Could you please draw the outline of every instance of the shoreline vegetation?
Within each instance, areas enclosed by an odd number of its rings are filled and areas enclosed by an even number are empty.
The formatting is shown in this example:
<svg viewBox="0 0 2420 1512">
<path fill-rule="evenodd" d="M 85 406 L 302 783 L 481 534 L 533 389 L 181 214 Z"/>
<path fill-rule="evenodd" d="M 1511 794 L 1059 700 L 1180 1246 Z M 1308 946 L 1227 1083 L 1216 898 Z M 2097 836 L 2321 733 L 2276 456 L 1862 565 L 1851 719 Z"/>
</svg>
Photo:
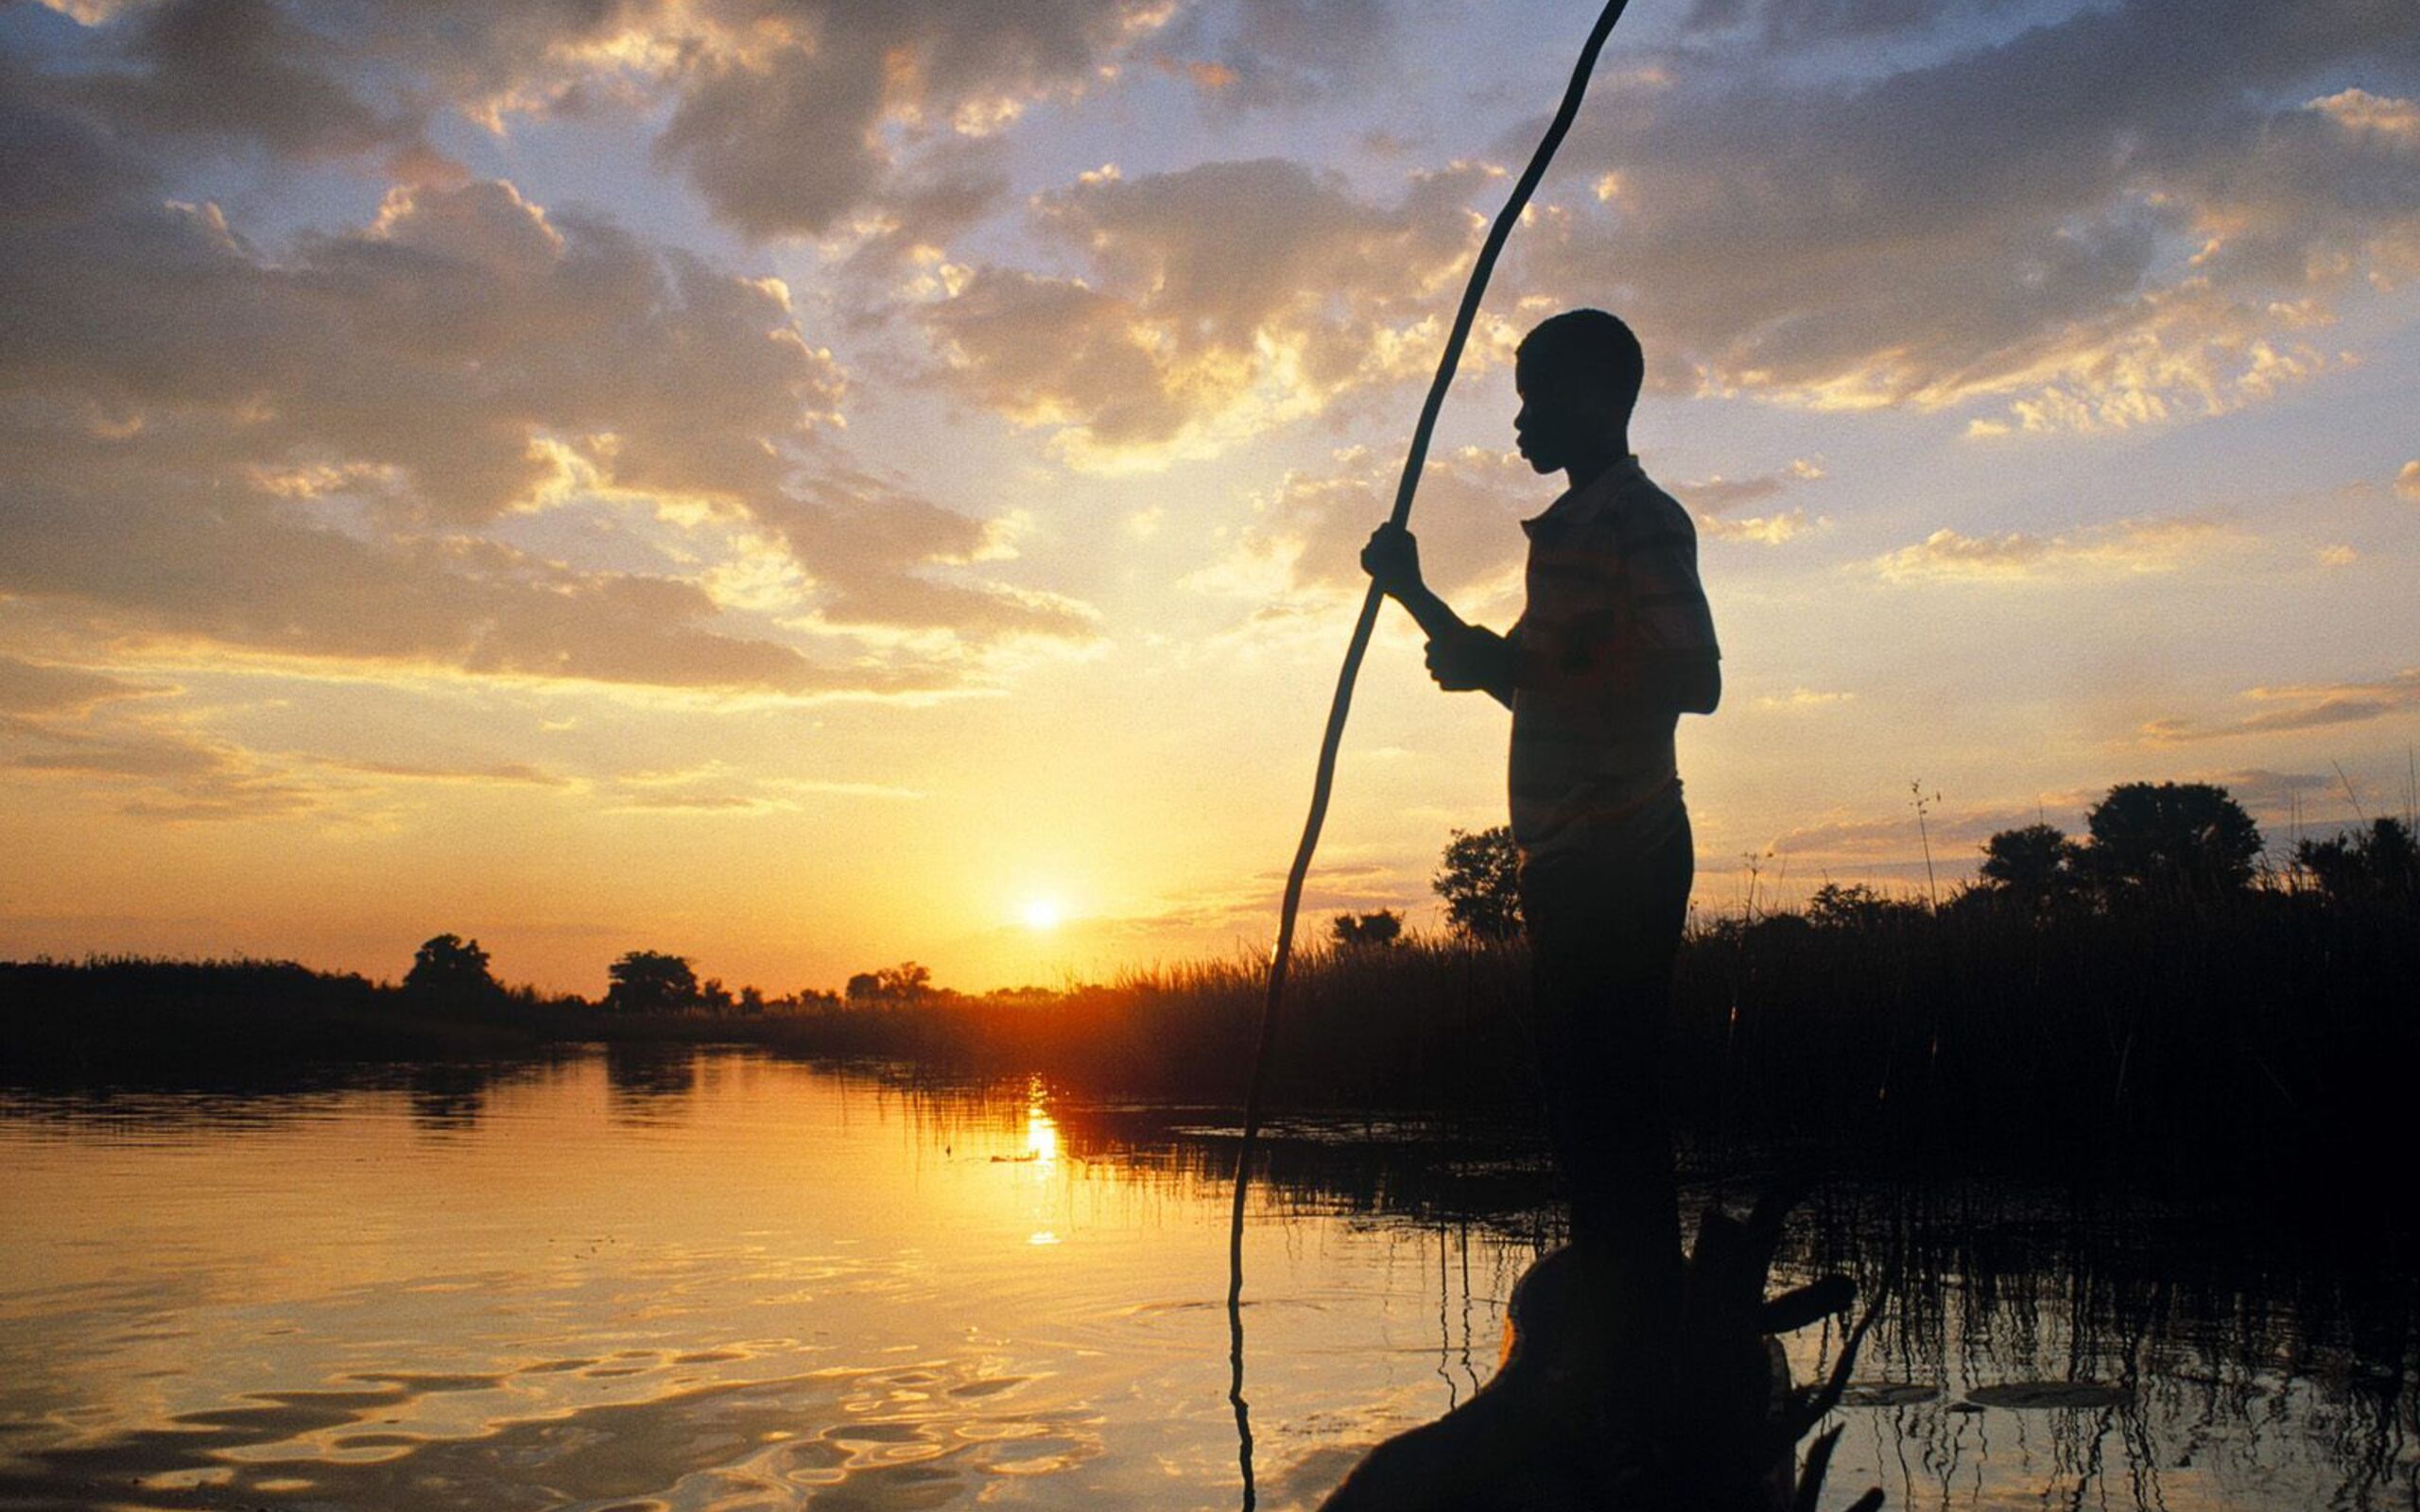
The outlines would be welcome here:
<svg viewBox="0 0 2420 1512">
<path fill-rule="evenodd" d="M 1679 1131 L 1700 1145 L 1803 1150 L 1819 1159 L 1880 1148 L 1925 1160 L 2101 1167 L 2117 1160 L 2150 1176 L 2308 1179 L 2309 1160 L 2391 1161 L 2409 1135 L 2408 1090 L 2420 1057 L 2420 908 L 2411 828 L 2390 817 L 2327 841 L 2304 841 L 2286 868 L 2263 871 L 2248 818 L 2219 858 L 2146 850 L 2122 870 L 2105 816 L 2081 843 L 2040 825 L 1994 836 L 1978 877 L 1935 902 L 1828 885 L 1803 909 L 1696 919 L 1678 960 L 1664 1093 Z M 1105 982 L 962 995 L 910 964 L 858 975 L 844 991 L 773 996 L 697 979 L 684 958 L 642 951 L 623 956 L 599 1002 L 499 986 L 475 940 L 431 938 L 397 985 L 277 961 L 121 958 L 0 963 L 0 1083 L 107 1087 L 218 1078 L 312 1063 L 506 1059 L 581 1045 L 754 1045 L 785 1056 L 906 1063 L 938 1075 L 1042 1075 L 1076 1091 L 1225 1104 L 1240 1096 L 1265 991 L 1267 960 L 1243 956 L 1131 971 Z M 1537 1106 L 1522 1023 L 1529 982 L 1500 831 L 1456 836 L 1437 883 L 1457 926 L 1446 934 L 1404 934 L 1394 915 L 1343 916 L 1297 959 L 1285 1010 L 1274 1094 L 1281 1108 L 1383 1108 L 1447 1115 L 1515 1112 Z M 2205 840 L 2231 829 L 2187 812 Z"/>
</svg>

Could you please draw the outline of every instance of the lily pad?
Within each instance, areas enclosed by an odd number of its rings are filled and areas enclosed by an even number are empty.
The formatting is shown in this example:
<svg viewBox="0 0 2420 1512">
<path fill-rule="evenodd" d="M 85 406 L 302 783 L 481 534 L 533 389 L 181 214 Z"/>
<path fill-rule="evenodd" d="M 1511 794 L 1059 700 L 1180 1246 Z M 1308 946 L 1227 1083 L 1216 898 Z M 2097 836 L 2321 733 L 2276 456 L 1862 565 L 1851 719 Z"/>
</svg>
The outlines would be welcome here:
<svg viewBox="0 0 2420 1512">
<path fill-rule="evenodd" d="M 1852 1382 L 1845 1389 L 1841 1400 L 1843 1406 L 1886 1407 L 1906 1406 L 1934 1400 L 1942 1394 L 1940 1386 L 1901 1382 Z"/>
<path fill-rule="evenodd" d="M 1968 1394 L 1966 1400 L 1980 1406 L 2017 1409 L 2084 1409 L 2120 1405 L 2130 1400 L 2130 1392 L 2122 1386 L 2094 1382 L 2011 1382 L 1979 1387 Z"/>
</svg>

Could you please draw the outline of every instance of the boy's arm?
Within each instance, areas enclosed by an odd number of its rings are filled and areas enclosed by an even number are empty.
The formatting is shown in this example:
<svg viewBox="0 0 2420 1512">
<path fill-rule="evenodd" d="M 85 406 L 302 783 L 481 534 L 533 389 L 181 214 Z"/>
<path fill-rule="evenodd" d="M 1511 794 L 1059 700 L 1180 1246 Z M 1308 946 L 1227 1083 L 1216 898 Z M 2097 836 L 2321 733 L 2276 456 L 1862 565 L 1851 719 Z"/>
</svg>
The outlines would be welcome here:
<svg viewBox="0 0 2420 1512">
<path fill-rule="evenodd" d="M 1468 624 L 1424 583 L 1419 567 L 1416 541 L 1408 530 L 1389 524 L 1375 531 L 1361 554 L 1361 563 L 1383 591 L 1402 604 L 1428 638 L 1426 662 L 1432 676 L 1445 691 L 1483 691 L 1510 709 L 1518 653 L 1514 640 Z"/>
</svg>

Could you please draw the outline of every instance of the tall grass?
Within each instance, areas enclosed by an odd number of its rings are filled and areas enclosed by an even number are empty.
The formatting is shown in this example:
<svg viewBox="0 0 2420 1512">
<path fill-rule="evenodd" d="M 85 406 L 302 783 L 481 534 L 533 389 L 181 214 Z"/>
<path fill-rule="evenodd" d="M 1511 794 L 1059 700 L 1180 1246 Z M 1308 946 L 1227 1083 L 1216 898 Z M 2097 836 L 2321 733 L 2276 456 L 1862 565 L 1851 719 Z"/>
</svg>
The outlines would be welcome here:
<svg viewBox="0 0 2420 1512">
<path fill-rule="evenodd" d="M 2420 915 L 2407 899 L 2349 902 L 2266 888 L 2040 911 L 1978 893 L 1940 908 L 1897 904 L 1812 919 L 1796 914 L 1715 920 L 1691 934 L 1679 959 L 1662 1091 L 1678 1128 L 1700 1143 L 1881 1149 L 1945 1160 L 2098 1157 L 2117 1149 L 2171 1169 L 2287 1173 L 2313 1150 L 2346 1158 L 2398 1149 L 2410 1131 L 2406 1100 L 2420 1064 Z M 577 1000 L 501 999 L 477 1016 L 430 1014 L 401 990 L 281 963 L 103 962 L 0 967 L 0 1050 L 11 1065 L 38 1063 L 83 1074 L 203 1051 L 250 1057 L 469 1056 L 569 1040 L 747 1041 L 802 1055 L 913 1061 L 955 1073 L 1043 1073 L 1083 1091 L 1225 1104 L 1240 1095 L 1263 992 L 1265 961 L 1238 956 L 1137 971 L 1054 994 L 976 997 L 942 992 L 874 1005 L 811 999 L 752 1015 L 607 1013 Z M 1525 1033 L 1527 956 L 1520 943 L 1420 936 L 1386 948 L 1311 948 L 1299 959 L 1281 1028 L 1276 1106 L 1444 1110 L 1532 1108 L 1536 1096 Z"/>
</svg>

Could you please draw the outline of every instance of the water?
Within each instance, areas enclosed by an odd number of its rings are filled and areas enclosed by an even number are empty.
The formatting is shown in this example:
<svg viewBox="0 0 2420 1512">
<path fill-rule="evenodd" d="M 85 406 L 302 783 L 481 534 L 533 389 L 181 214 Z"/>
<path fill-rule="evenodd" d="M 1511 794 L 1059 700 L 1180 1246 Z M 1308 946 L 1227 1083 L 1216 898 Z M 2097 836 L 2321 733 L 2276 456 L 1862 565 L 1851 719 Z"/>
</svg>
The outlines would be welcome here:
<svg viewBox="0 0 2420 1512">
<path fill-rule="evenodd" d="M 259 1093 L 0 1094 L 0 1507 L 642 1508 L 1235 1507 L 1241 1486 L 1226 1384 L 1224 1128 L 1219 1111 L 1083 1105 L 1041 1084 L 942 1091 L 735 1052 L 675 1053 L 493 1069 L 427 1068 L 388 1081 Z M 2230 1266 L 2246 1246 L 2001 1194 L 1958 1194 L 1956 1212 L 1837 1187 L 1809 1211 L 1790 1247 L 1796 1266 L 1911 1264 L 1903 1297 L 1872 1341 L 1828 1505 L 1881 1483 L 1896 1507 L 2409 1507 L 2420 1503 L 2411 1288 L 2305 1269 Z M 1508 1290 L 1552 1229 L 1534 1161 L 1488 1132 L 1307 1121 L 1288 1125 L 1248 1239 L 1250 1391 L 1262 1506 L 1311 1505 L 1370 1443 L 1468 1399 L 1493 1368 Z M 1820 1368 L 1838 1338 L 1813 1329 L 1790 1346 L 1802 1373 Z M 2100 1389 L 2044 1398 L 1987 1389 L 2083 1380 Z"/>
</svg>

